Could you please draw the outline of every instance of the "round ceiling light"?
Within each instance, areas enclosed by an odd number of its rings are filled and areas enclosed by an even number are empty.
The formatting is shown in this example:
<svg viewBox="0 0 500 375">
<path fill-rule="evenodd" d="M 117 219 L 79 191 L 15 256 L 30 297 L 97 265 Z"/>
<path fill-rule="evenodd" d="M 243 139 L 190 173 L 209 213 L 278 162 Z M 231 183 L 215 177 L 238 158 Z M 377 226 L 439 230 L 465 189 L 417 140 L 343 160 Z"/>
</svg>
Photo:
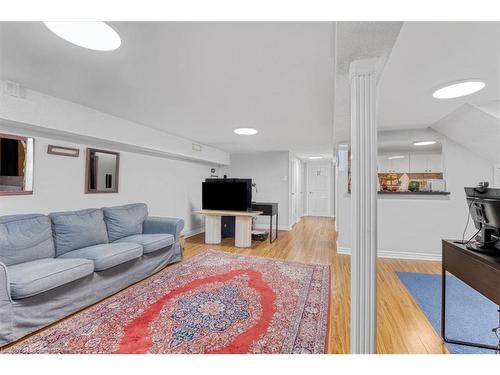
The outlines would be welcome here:
<svg viewBox="0 0 500 375">
<path fill-rule="evenodd" d="M 462 97 L 468 95 L 472 94 L 481 90 L 485 87 L 485 83 L 479 80 L 467 80 L 449 84 L 433 92 L 433 97 L 437 99 L 446 99 Z"/>
<path fill-rule="evenodd" d="M 120 47 L 121 43 L 121 38 L 115 30 L 104 22 L 88 22 L 43 22 L 48 29 L 61 38 L 73 44 L 89 49 L 100 51 L 111 51 Z"/>
<path fill-rule="evenodd" d="M 436 144 L 437 142 L 433 140 L 427 140 L 423 141 L 417 141 L 412 144 L 415 146 L 426 146 Z"/>
<path fill-rule="evenodd" d="M 258 133 L 258 132 L 256 129 L 252 128 L 236 128 L 238 129 L 234 129 L 234 133 L 238 134 L 239 135 L 254 135 Z"/>
</svg>

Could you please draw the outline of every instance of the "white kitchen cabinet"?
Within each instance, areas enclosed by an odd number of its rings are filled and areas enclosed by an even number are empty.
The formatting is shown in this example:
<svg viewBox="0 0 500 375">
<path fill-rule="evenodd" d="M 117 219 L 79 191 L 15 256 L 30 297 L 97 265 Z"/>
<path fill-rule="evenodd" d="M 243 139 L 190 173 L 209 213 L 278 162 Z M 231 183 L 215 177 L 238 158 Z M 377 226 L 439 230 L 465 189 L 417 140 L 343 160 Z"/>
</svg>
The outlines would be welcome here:
<svg viewBox="0 0 500 375">
<path fill-rule="evenodd" d="M 398 173 L 408 173 L 409 171 L 409 156 L 404 154 L 404 158 L 394 159 L 389 160 L 392 162 L 391 168 L 393 172 Z"/>
<path fill-rule="evenodd" d="M 382 155 L 378 155 L 378 172 L 381 173 L 390 173 L 391 168 L 392 164 L 391 165 L 391 160 L 388 159 L 388 155 L 380 154 Z"/>
<path fill-rule="evenodd" d="M 410 156 L 410 173 L 438 173 L 443 172 L 442 161 L 442 154 L 421 154 L 411 153 Z"/>
<path fill-rule="evenodd" d="M 422 173 L 426 172 L 427 168 L 427 155 L 425 154 L 412 154 L 414 153 L 410 154 L 410 173 Z"/>
<path fill-rule="evenodd" d="M 440 154 L 429 154 L 427 158 L 427 172 L 436 173 L 443 172 L 442 161 L 442 155 Z"/>
<path fill-rule="evenodd" d="M 378 155 L 378 173 L 409 173 L 409 154 L 399 154 L 398 152 L 397 156 L 401 155 L 405 157 L 401 158 L 391 159 L 389 158 L 397 154 L 382 154 Z"/>
</svg>

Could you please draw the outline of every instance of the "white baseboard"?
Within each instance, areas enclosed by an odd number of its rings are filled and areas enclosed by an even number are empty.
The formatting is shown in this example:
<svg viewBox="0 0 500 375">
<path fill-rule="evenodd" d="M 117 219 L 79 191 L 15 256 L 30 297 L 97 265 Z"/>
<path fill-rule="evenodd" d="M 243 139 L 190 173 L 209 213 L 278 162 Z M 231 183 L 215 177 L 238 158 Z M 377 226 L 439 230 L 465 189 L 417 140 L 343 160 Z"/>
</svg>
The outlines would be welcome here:
<svg viewBox="0 0 500 375">
<path fill-rule="evenodd" d="M 200 227 L 202 228 L 198 228 L 185 232 L 184 233 L 185 238 L 188 238 L 199 234 L 204 232 L 205 231 L 204 227 Z M 254 225 L 255 230 L 256 229 L 265 230 L 269 230 L 269 225 L 263 224 L 258 224 Z M 278 225 L 278 230 L 287 231 L 291 231 L 292 229 L 290 226 Z M 273 224 L 273 229 L 274 231 L 275 227 Z"/>
<path fill-rule="evenodd" d="M 265 230 L 269 230 L 270 227 L 269 224 L 254 224 L 254 229 Z M 278 226 L 278 230 L 289 231 L 292 229 L 291 226 L 279 225 Z M 275 224 L 273 224 L 273 231 L 275 228 Z"/>
<path fill-rule="evenodd" d="M 426 253 L 418 252 L 399 251 L 385 250 L 379 249 L 376 255 L 380 258 L 403 259 L 414 260 L 418 260 L 441 261 L 442 259 L 441 254 Z M 351 248 L 339 246 L 337 244 L 337 253 L 340 254 L 351 255 Z"/>
<path fill-rule="evenodd" d="M 192 229 L 192 230 L 185 232 L 184 233 L 185 238 L 188 238 L 204 232 L 204 227 L 202 227 L 200 228 Z"/>
</svg>

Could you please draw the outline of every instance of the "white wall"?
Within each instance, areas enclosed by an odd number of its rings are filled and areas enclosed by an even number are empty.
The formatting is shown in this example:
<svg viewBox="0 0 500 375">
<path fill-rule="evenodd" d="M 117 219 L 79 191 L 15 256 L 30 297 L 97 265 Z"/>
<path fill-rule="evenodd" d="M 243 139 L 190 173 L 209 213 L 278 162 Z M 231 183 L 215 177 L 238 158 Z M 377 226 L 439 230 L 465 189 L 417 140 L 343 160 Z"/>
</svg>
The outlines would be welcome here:
<svg viewBox="0 0 500 375">
<path fill-rule="evenodd" d="M 279 210 L 279 223 L 280 229 L 288 230 L 292 224 L 290 221 L 290 185 L 289 181 L 290 165 L 290 153 L 287 151 L 277 151 L 275 152 L 243 153 L 232 153 L 230 156 L 230 165 L 228 173 L 228 178 L 251 178 L 257 185 L 257 192 L 253 189 L 252 198 L 253 201 L 273 202 L 278 202 Z M 269 217 L 258 217 L 257 224 L 267 226 L 269 222 Z"/>
<path fill-rule="evenodd" d="M 441 239 L 460 239 L 466 222 L 468 209 L 465 199 L 464 186 L 474 186 L 480 181 L 493 181 L 493 164 L 451 140 L 443 138 L 443 151 L 447 189 L 451 194 L 447 197 L 440 197 L 410 196 L 406 197 L 379 195 L 378 204 L 378 232 L 379 256 L 419 259 L 440 259 L 441 253 Z M 337 225 L 339 234 L 338 247 L 339 252 L 349 252 L 351 243 L 350 236 L 350 198 L 347 194 L 346 187 L 347 172 L 338 171 L 338 178 L 339 197 L 338 206 L 339 216 Z M 471 236 L 474 232 L 474 226 L 470 224 L 466 235 Z"/>
<path fill-rule="evenodd" d="M 190 214 L 194 210 L 201 209 L 201 182 L 210 175 L 210 169 L 215 166 L 185 161 L 150 156 L 127 152 L 120 152 L 119 193 L 84 194 L 85 160 L 85 147 L 94 145 L 79 145 L 45 138 L 35 137 L 35 148 L 34 189 L 33 195 L 0 197 L 0 215 L 27 213 L 47 213 L 59 211 L 124 204 L 136 202 L 148 203 L 150 215 L 177 217 L 185 219 L 185 234 L 203 228 L 202 218 Z M 48 144 L 80 148 L 80 156 L 76 158 L 46 154 Z"/>
</svg>

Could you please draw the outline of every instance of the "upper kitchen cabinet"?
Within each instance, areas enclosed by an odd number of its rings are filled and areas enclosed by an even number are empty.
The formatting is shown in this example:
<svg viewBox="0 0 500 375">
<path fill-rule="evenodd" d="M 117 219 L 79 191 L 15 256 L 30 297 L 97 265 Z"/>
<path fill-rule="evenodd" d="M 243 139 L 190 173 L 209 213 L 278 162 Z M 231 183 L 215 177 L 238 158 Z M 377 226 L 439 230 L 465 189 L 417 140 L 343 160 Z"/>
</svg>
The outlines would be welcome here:
<svg viewBox="0 0 500 375">
<path fill-rule="evenodd" d="M 378 153 L 378 172 L 383 174 L 392 173 L 400 174 L 405 173 L 417 174 L 444 173 L 442 151 L 442 146 L 439 141 L 429 140 L 416 140 L 409 138 L 405 140 L 385 140 L 385 142 L 379 142 Z"/>
<path fill-rule="evenodd" d="M 442 161 L 442 155 L 438 153 L 410 153 L 410 173 L 438 173 L 443 172 Z"/>
<path fill-rule="evenodd" d="M 410 161 L 409 154 L 403 153 L 384 153 L 378 155 L 378 173 L 408 173 L 410 167 L 409 165 Z"/>
</svg>

